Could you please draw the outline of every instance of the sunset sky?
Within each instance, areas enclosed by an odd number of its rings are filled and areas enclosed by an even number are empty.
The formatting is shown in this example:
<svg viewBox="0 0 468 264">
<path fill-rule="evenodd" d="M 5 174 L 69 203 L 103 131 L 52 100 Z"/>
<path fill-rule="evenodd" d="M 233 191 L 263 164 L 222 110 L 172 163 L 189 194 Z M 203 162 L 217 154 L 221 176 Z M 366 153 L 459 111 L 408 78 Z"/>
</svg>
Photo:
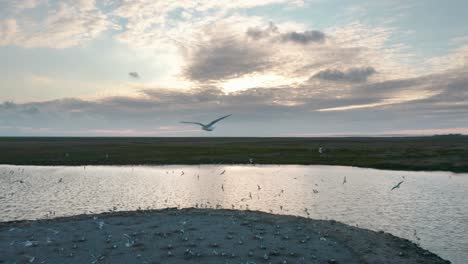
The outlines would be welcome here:
<svg viewBox="0 0 468 264">
<path fill-rule="evenodd" d="M 288 136 L 387 135 L 468 133 L 468 2 L 464 0 L 386 0 L 374 1 L 352 0 L 257 0 L 221 1 L 95 0 L 0 0 L 0 136 Z M 183 120 L 206 122 L 227 114 L 234 114 L 220 123 L 214 132 L 201 131 L 198 127 L 178 122 Z"/>
</svg>

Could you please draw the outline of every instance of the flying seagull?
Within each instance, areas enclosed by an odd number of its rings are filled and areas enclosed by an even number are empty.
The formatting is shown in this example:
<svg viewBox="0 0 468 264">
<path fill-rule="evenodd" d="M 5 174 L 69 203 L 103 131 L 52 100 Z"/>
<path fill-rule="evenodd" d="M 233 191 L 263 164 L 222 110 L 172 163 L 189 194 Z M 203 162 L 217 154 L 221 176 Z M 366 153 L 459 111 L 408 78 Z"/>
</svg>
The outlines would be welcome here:
<svg viewBox="0 0 468 264">
<path fill-rule="evenodd" d="M 136 72 L 130 72 L 128 73 L 130 77 L 137 79 L 140 77 L 138 73 Z"/>
<path fill-rule="evenodd" d="M 399 186 L 405 181 L 401 181 L 390 190 L 394 191 L 393 190 L 401 187 Z"/>
<path fill-rule="evenodd" d="M 195 124 L 200 125 L 203 130 L 208 131 L 213 131 L 215 129 L 214 124 L 215 124 L 223 119 L 224 119 L 232 115 L 233 114 L 229 114 L 229 115 L 224 116 L 217 119 L 207 124 L 203 124 L 198 122 L 190 122 L 182 121 L 181 123 L 191 124 Z"/>
</svg>

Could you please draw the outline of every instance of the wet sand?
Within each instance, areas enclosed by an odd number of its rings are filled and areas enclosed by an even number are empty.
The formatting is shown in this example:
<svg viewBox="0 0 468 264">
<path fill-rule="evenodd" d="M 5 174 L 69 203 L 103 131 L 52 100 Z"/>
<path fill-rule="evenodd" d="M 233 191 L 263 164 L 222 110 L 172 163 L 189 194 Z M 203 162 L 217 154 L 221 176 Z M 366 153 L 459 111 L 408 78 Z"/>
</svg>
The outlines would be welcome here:
<svg viewBox="0 0 468 264">
<path fill-rule="evenodd" d="M 31 221 L 0 222 L 0 263 L 449 263 L 436 255 L 419 247 L 410 241 L 382 232 L 376 232 L 346 225 L 335 221 L 313 220 L 299 217 L 274 215 L 261 212 L 205 209 L 180 209 L 172 209 L 129 212 L 118 212 Z"/>
</svg>

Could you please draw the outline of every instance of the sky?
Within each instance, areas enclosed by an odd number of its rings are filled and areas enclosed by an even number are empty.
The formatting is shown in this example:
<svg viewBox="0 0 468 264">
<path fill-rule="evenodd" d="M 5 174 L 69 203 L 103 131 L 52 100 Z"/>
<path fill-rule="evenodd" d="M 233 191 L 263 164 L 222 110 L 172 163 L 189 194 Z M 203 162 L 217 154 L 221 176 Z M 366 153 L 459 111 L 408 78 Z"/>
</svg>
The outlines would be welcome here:
<svg viewBox="0 0 468 264">
<path fill-rule="evenodd" d="M 353 0 L 245 0 L 231 1 L 87 0 L 0 0 L 0 136 L 271 136 L 418 135 L 457 133 L 468 134 L 468 2 L 464 0 L 385 0 L 375 1 Z M 179 121 L 207 122 L 228 114 L 232 116 L 220 122 L 213 132 L 202 131 L 195 125 L 183 124 Z"/>
</svg>

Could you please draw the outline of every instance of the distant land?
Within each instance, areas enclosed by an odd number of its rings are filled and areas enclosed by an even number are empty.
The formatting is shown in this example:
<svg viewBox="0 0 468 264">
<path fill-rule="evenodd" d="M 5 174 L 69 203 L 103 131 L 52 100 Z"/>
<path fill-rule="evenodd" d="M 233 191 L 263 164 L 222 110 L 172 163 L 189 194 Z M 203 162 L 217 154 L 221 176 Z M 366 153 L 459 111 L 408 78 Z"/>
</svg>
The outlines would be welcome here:
<svg viewBox="0 0 468 264">
<path fill-rule="evenodd" d="M 340 165 L 397 170 L 414 170 L 468 172 L 468 136 L 454 134 L 418 137 L 316 137 L 312 138 L 268 137 L 263 138 L 237 137 L 193 137 L 189 138 L 177 137 L 158 138 L 140 137 L 129 138 L 125 137 L 0 137 L 0 164 L 25 165 L 158 165 L 181 164 L 248 164 L 251 158 L 254 164 Z M 319 153 L 320 146 L 323 151 Z"/>
</svg>

